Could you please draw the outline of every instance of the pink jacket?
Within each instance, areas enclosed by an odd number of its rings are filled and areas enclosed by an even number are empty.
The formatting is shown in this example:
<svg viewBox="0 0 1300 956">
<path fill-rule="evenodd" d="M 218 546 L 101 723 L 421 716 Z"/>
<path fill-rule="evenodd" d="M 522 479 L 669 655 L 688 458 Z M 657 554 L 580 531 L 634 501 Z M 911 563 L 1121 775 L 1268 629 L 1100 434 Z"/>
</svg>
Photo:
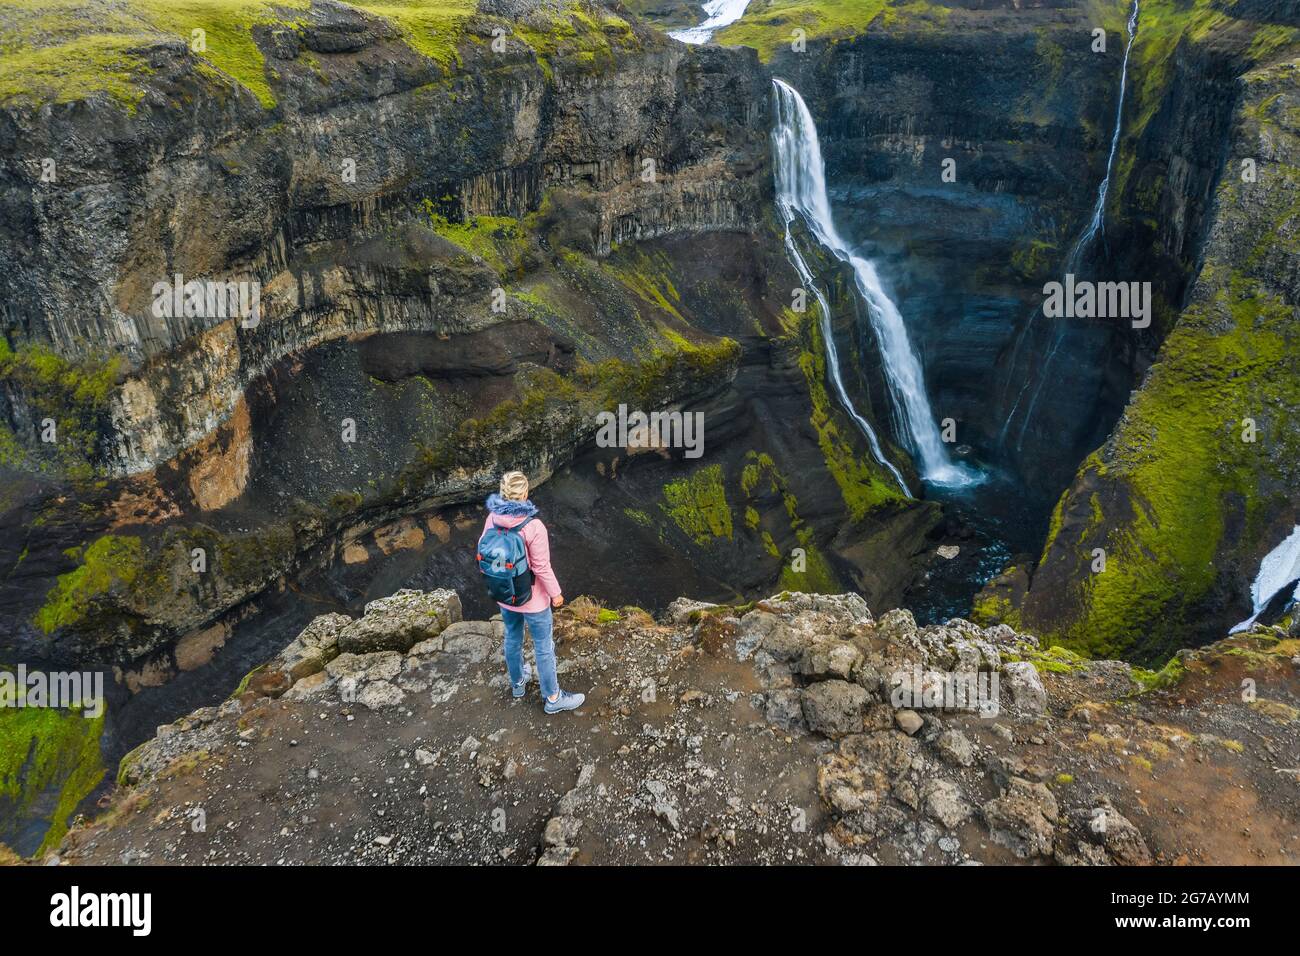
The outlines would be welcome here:
<svg viewBox="0 0 1300 956">
<path fill-rule="evenodd" d="M 550 607 L 552 598 L 563 594 L 550 564 L 549 539 L 547 530 L 539 517 L 535 517 L 520 532 L 526 547 L 529 565 L 535 578 L 530 599 L 522 605 L 515 607 L 499 603 L 502 609 L 525 613 L 534 613 Z M 510 529 L 526 521 L 526 516 L 489 513 L 484 524 L 484 532 L 493 524 Z"/>
</svg>

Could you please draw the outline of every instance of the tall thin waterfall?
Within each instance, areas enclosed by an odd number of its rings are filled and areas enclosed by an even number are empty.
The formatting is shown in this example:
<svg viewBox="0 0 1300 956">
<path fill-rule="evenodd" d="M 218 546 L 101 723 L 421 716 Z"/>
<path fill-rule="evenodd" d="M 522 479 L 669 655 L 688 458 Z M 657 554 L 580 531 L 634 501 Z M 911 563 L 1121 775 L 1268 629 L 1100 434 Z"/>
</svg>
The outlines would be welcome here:
<svg viewBox="0 0 1300 956">
<path fill-rule="evenodd" d="M 1123 57 L 1114 129 L 1104 176 L 1100 184 L 1090 220 L 1075 242 L 1065 264 L 1064 274 L 1077 274 L 1084 252 L 1099 233 L 1104 232 L 1105 208 L 1122 129 L 1122 117 L 1126 94 L 1128 62 L 1137 31 L 1140 0 L 1134 0 L 1127 26 L 1128 38 Z M 1038 380 L 1025 413 L 1020 433 L 1019 443 L 1023 441 L 1032 414 L 1047 378 L 1046 372 L 1060 345 L 1064 334 L 1059 326 L 1042 364 Z M 1009 413 L 999 439 L 1000 444 L 1005 438 L 1021 402 L 1032 381 L 1027 379 Z M 1011 369 L 1015 367 L 1015 360 L 1024 336 L 1023 332 L 1012 356 Z"/>
<path fill-rule="evenodd" d="M 707 18 L 696 26 L 668 32 L 670 37 L 689 44 L 704 44 L 710 40 L 714 32 L 740 19 L 749 5 L 750 0 L 710 0 L 702 5 Z"/>
<path fill-rule="evenodd" d="M 916 458 L 923 480 L 936 485 L 966 485 L 980 480 L 978 474 L 949 460 L 926 395 L 922 371 L 899 310 L 884 290 L 873 263 L 854 254 L 835 227 L 826 190 L 824 164 L 814 121 L 798 91 L 782 80 L 774 79 L 775 120 L 772 133 L 778 207 L 786 224 L 786 247 L 803 283 L 812 287 L 821 308 L 828 363 L 838 398 L 867 437 L 874 456 L 889 468 L 906 494 L 907 489 L 896 468 L 885 459 L 871 426 L 854 409 L 844 386 L 831 328 L 828 301 L 812 280 L 811 271 L 797 249 L 789 228 L 798 215 L 821 245 L 852 268 L 858 293 L 864 301 L 880 350 L 887 381 L 904 440 Z"/>
</svg>

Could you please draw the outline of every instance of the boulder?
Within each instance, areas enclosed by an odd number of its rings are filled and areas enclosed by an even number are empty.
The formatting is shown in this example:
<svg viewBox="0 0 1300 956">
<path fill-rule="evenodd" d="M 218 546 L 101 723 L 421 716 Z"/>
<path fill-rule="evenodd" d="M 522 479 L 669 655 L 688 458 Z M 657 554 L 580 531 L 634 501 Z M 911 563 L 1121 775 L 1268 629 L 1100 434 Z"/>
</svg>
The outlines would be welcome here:
<svg viewBox="0 0 1300 956">
<path fill-rule="evenodd" d="M 1047 695 L 1035 666 L 1029 661 L 1007 663 L 1003 667 L 1004 679 L 1013 704 L 1026 713 L 1043 713 L 1047 706 Z"/>
<path fill-rule="evenodd" d="M 764 707 L 764 716 L 767 721 L 783 729 L 788 730 L 801 726 L 804 714 L 800 690 L 793 687 L 778 687 L 765 694 Z"/>
<path fill-rule="evenodd" d="M 914 618 L 911 612 L 905 609 L 893 609 L 882 615 L 876 623 L 875 627 L 876 635 L 888 642 L 908 646 L 918 646 L 918 629 Z"/>
<path fill-rule="evenodd" d="M 962 767 L 971 767 L 975 760 L 975 749 L 973 744 L 961 731 L 953 729 L 942 732 L 936 742 L 936 746 L 940 753 L 949 761 Z"/>
<path fill-rule="evenodd" d="M 290 682 L 294 683 L 319 672 L 339 654 L 338 638 L 340 633 L 352 623 L 352 619 L 342 614 L 332 613 L 316 617 L 276 658 L 274 666 L 288 675 Z"/>
<path fill-rule="evenodd" d="M 1019 857 L 1028 859 L 1037 856 L 1051 856 L 1053 851 L 1055 823 L 1058 817 L 1058 808 L 1054 797 L 1045 785 L 1012 776 L 1005 792 L 999 797 L 985 803 L 982 809 L 993 841 L 1012 850 Z"/>
<path fill-rule="evenodd" d="M 363 617 L 350 623 L 337 637 L 339 652 L 365 654 L 386 650 L 405 652 L 418 643 L 439 636 L 449 625 L 461 620 L 461 605 L 457 593 L 446 588 L 431 592 L 403 589 L 390 596 L 367 603 Z"/>
<path fill-rule="evenodd" d="M 822 680 L 830 678 L 850 679 L 862 656 L 853 644 L 843 641 L 823 641 L 804 648 L 799 660 L 797 672 L 813 680 Z"/>
<path fill-rule="evenodd" d="M 794 662 L 799 658 L 807 641 L 806 637 L 794 630 L 782 616 L 763 610 L 754 610 L 744 615 L 740 620 L 739 633 L 735 644 L 738 658 L 745 660 L 757 649 L 765 650 L 773 658 L 782 662 Z"/>
<path fill-rule="evenodd" d="M 803 690 L 801 694 L 802 713 L 810 729 L 831 738 L 836 738 L 859 732 L 863 729 L 863 714 L 870 695 L 861 687 L 843 680 L 833 679 L 817 683 Z"/>
<path fill-rule="evenodd" d="M 1096 806 L 1075 811 L 1071 816 L 1077 830 L 1083 834 L 1079 849 L 1083 851 L 1087 845 L 1100 846 L 1114 863 L 1125 866 L 1151 865 L 1152 856 L 1138 828 L 1129 820 L 1106 798 L 1102 796 Z"/>
<path fill-rule="evenodd" d="M 949 829 L 954 829 L 967 820 L 974 813 L 974 808 L 963 798 L 956 784 L 948 780 L 936 779 L 927 783 L 923 793 L 923 800 L 926 815 Z"/>
</svg>

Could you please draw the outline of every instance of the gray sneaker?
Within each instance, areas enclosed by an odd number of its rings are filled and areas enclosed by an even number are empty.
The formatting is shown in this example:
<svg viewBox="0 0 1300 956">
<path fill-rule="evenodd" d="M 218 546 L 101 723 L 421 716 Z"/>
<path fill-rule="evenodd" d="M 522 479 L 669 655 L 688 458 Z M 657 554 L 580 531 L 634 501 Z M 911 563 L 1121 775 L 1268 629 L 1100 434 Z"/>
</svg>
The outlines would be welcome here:
<svg viewBox="0 0 1300 956">
<path fill-rule="evenodd" d="M 527 685 L 532 676 L 532 671 L 529 663 L 524 662 L 523 667 L 523 675 L 521 681 L 517 684 L 511 684 L 513 698 L 520 698 L 525 696 Z"/>
<path fill-rule="evenodd" d="M 544 710 L 547 715 L 578 709 L 585 701 L 585 695 L 581 693 L 569 693 L 561 690 L 554 701 L 545 700 Z"/>
</svg>

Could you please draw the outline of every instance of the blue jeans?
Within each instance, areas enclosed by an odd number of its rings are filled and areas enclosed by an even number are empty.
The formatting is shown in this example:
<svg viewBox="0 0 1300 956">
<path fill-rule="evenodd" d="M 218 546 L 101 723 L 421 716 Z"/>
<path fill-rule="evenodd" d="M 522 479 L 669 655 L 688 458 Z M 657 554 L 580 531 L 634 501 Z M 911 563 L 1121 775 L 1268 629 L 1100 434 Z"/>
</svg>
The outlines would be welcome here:
<svg viewBox="0 0 1300 956">
<path fill-rule="evenodd" d="M 548 607 L 541 611 L 530 613 L 522 613 L 506 609 L 501 609 L 505 630 L 503 651 L 511 684 L 518 684 L 523 678 L 523 650 L 524 628 L 526 624 L 533 643 L 536 667 L 542 693 L 548 699 L 559 692 L 556 670 L 556 659 L 552 631 L 552 609 Z"/>
</svg>

